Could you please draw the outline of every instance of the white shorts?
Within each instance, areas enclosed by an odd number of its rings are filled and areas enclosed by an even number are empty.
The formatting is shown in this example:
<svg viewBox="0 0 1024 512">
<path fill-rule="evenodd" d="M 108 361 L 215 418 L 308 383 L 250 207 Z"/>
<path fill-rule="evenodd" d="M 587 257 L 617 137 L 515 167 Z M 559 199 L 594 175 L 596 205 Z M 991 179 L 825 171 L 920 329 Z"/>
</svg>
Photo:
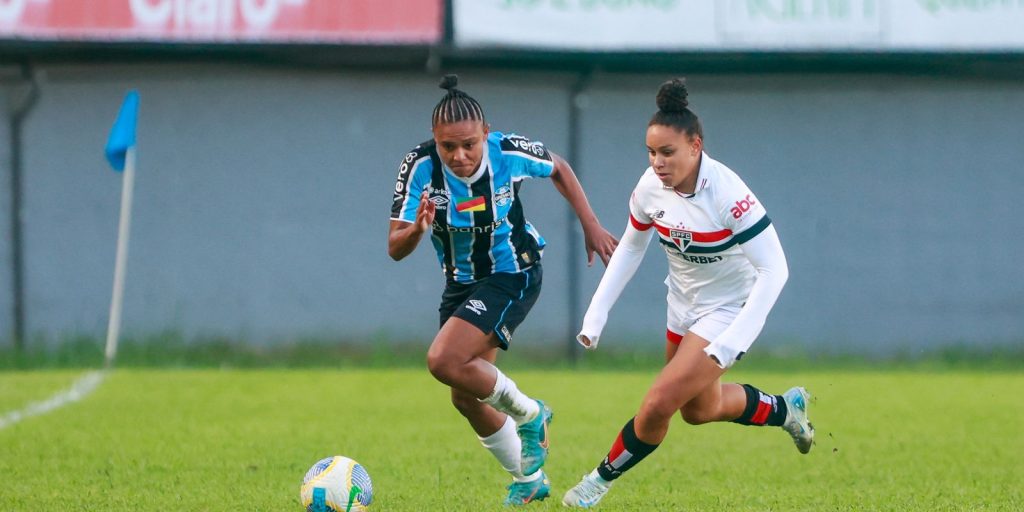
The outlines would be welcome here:
<svg viewBox="0 0 1024 512">
<path fill-rule="evenodd" d="M 710 345 L 703 350 L 712 357 L 720 367 L 726 369 L 730 367 L 748 350 L 750 345 L 742 346 L 731 346 L 722 341 L 716 341 L 719 336 L 731 325 L 742 308 L 742 304 L 728 304 L 708 310 L 694 311 L 686 305 L 670 291 L 667 298 L 667 328 L 669 341 L 677 343 L 682 336 L 689 332 L 693 333 L 708 341 Z"/>
</svg>

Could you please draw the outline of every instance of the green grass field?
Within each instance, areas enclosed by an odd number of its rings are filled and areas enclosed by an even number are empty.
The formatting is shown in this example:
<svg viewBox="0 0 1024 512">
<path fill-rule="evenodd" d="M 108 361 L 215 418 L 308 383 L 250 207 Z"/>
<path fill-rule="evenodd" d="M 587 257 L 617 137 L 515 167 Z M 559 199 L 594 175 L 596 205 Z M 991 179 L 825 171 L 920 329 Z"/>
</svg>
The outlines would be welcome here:
<svg viewBox="0 0 1024 512">
<path fill-rule="evenodd" d="M 119 370 L 84 400 L 0 430 L 0 511 L 246 510 L 299 512 L 298 487 L 308 466 L 326 455 L 343 454 L 360 461 L 372 475 L 375 492 L 373 511 L 500 510 L 507 478 L 449 403 L 447 389 L 432 380 L 425 369 L 324 370 Z M 1024 407 L 1020 400 L 1024 377 L 1020 372 L 831 370 L 788 374 L 762 371 L 733 372 L 729 377 L 777 392 L 801 383 L 817 396 L 809 411 L 819 434 L 812 453 L 801 457 L 781 429 L 720 424 L 692 427 L 678 419 L 661 448 L 617 483 L 598 510 L 807 511 L 838 510 L 1024 510 Z M 553 370 L 531 372 L 509 371 L 525 391 L 547 400 L 555 409 L 551 455 L 546 468 L 553 483 L 553 498 L 527 509 L 560 510 L 560 495 L 602 458 L 621 425 L 631 417 L 654 373 Z M 0 414 L 44 398 L 75 380 L 80 371 L 0 371 Z"/>
</svg>

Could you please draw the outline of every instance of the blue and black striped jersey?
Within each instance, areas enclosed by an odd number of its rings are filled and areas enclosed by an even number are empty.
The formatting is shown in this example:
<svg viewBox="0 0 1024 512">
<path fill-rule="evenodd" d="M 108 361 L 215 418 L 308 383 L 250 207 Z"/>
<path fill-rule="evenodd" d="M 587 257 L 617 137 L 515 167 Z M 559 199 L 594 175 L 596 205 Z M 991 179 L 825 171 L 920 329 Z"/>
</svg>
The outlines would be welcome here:
<svg viewBox="0 0 1024 512">
<path fill-rule="evenodd" d="M 433 140 L 422 143 L 407 154 L 402 161 L 394 191 L 391 219 L 413 223 L 424 190 L 429 192 L 429 199 L 437 208 L 430 238 L 447 279 L 455 282 L 470 283 L 499 272 L 519 272 L 539 261 L 546 241 L 526 219 L 518 192 L 522 180 L 535 177 L 549 177 L 553 169 L 552 157 L 543 144 L 517 135 L 491 131 L 487 138 L 480 167 L 471 177 L 461 178 L 450 171 L 440 160 Z"/>
</svg>

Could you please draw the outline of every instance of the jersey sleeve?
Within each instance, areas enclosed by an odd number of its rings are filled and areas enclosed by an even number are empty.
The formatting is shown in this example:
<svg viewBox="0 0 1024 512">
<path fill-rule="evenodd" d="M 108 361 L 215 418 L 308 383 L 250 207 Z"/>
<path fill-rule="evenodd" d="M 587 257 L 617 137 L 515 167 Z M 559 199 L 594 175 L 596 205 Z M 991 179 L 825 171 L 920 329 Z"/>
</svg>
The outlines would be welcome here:
<svg viewBox="0 0 1024 512">
<path fill-rule="evenodd" d="M 724 226 L 732 231 L 737 243 L 742 244 L 750 240 L 765 230 L 771 223 L 765 208 L 761 202 L 738 176 L 734 175 L 723 181 L 725 185 L 718 193 L 719 213 Z"/>
<path fill-rule="evenodd" d="M 608 264 L 605 272 L 586 312 L 581 330 L 576 340 L 587 349 L 595 349 L 608 318 L 610 310 L 621 294 L 626 285 L 632 278 L 642 261 L 653 234 L 650 230 L 636 230 L 632 222 L 627 226 Z"/>
<path fill-rule="evenodd" d="M 395 185 L 390 220 L 397 220 L 411 223 L 415 221 L 417 211 L 421 198 L 422 192 L 429 186 L 432 168 L 429 151 L 419 146 L 408 153 L 402 160 L 399 166 L 398 176 Z"/>
<path fill-rule="evenodd" d="M 499 145 L 503 160 L 513 180 L 517 181 L 528 178 L 546 178 L 551 176 L 554 166 L 552 156 L 542 142 L 532 141 L 525 137 L 514 134 L 497 134 L 500 136 Z"/>
<path fill-rule="evenodd" d="M 707 354 L 714 357 L 721 368 L 728 368 L 741 356 L 746 352 L 762 330 L 768 315 L 778 298 L 789 276 L 788 265 L 777 234 L 773 226 L 767 226 L 760 236 L 753 237 L 747 244 L 741 245 L 741 249 L 755 269 L 756 279 L 748 297 L 739 313 L 728 327 L 704 349 Z"/>
<path fill-rule="evenodd" d="M 643 206 L 644 200 L 644 195 L 640 183 L 638 183 L 631 195 L 629 202 L 630 220 L 630 225 L 639 231 L 645 231 L 651 228 L 654 222 L 645 210 Z"/>
</svg>

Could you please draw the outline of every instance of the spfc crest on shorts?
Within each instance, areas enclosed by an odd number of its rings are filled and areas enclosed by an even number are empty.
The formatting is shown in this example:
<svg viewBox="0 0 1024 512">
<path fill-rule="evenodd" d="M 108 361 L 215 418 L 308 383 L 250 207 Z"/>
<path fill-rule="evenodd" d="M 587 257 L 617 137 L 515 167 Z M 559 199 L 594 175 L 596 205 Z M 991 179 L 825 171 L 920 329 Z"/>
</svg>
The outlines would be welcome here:
<svg viewBox="0 0 1024 512">
<path fill-rule="evenodd" d="M 692 240 L 692 233 L 688 231 L 672 229 L 669 232 L 670 237 L 681 251 L 685 251 Z"/>
</svg>

